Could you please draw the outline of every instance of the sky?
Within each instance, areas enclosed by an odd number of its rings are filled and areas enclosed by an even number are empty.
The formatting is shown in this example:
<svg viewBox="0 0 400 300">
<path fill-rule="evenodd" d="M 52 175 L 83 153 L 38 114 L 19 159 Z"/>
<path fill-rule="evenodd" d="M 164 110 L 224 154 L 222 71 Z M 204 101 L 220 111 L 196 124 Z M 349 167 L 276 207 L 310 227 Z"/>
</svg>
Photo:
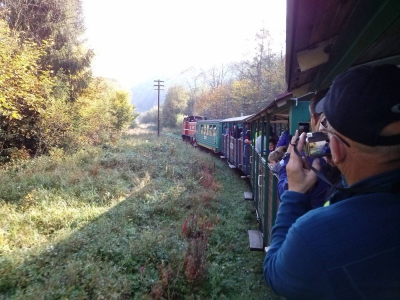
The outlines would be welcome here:
<svg viewBox="0 0 400 300">
<path fill-rule="evenodd" d="M 94 50 L 96 55 L 92 63 L 94 75 L 116 79 L 124 88 L 129 88 L 151 78 L 163 80 L 167 77 L 177 76 L 185 70 L 193 68 L 206 70 L 216 66 L 242 60 L 245 54 L 255 50 L 255 35 L 263 27 L 270 31 L 273 42 L 273 49 L 277 51 L 285 50 L 286 0 L 203 0 L 199 1 L 187 0 L 171 0 L 167 1 L 157 0 L 82 0 L 85 21 L 87 45 Z"/>
</svg>

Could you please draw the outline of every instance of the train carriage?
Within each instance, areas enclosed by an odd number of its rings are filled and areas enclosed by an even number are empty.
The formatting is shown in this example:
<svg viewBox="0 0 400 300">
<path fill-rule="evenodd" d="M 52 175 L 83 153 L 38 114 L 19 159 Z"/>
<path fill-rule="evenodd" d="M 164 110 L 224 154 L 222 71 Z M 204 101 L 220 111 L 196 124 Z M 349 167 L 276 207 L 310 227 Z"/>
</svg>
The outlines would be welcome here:
<svg viewBox="0 0 400 300">
<path fill-rule="evenodd" d="M 270 245 L 270 232 L 275 221 L 277 210 L 279 206 L 279 199 L 277 193 L 277 189 L 278 179 L 277 174 L 274 174 L 268 164 L 268 152 L 264 152 L 258 153 L 253 150 L 251 165 L 255 167 L 251 171 L 251 176 L 252 198 L 254 201 L 256 214 L 259 225 L 258 231 L 249 230 L 250 246 L 251 250 L 264 250 L 264 246 Z M 279 95 L 269 105 L 259 112 L 246 120 L 251 124 L 251 128 L 261 128 L 261 134 L 266 136 L 266 145 L 269 141 L 269 135 L 265 131 L 271 127 L 279 136 L 283 131 L 288 130 L 293 133 L 297 128 L 298 122 L 306 121 L 310 118 L 308 108 L 310 97 L 294 98 L 291 93 L 284 93 Z M 260 146 L 265 149 L 265 144 Z M 256 234 L 256 238 L 252 237 Z M 262 144 L 264 139 L 261 139 Z M 254 245 L 253 241 L 257 242 Z"/>
<path fill-rule="evenodd" d="M 222 120 L 222 126 L 225 131 L 223 137 L 222 153 L 227 160 L 228 164 L 233 168 L 238 168 L 246 175 L 250 175 L 250 167 L 251 145 L 244 142 L 246 137 L 247 127 L 249 124 L 246 120 L 253 115 L 246 115 L 248 116 L 235 117 Z M 247 132 L 249 133 L 251 139 L 251 132 Z M 250 127 L 247 129 L 251 130 Z"/>
<path fill-rule="evenodd" d="M 221 120 L 201 120 L 197 122 L 196 127 L 195 143 L 200 146 L 211 150 L 216 153 L 220 153 L 222 149 L 222 127 Z"/>
</svg>

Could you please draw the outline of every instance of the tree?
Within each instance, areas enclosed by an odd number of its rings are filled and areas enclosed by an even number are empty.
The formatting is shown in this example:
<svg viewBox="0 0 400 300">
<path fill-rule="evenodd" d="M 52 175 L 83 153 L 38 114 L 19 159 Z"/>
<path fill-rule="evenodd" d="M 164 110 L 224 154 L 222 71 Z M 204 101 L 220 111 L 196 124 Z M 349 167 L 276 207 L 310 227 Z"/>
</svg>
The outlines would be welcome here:
<svg viewBox="0 0 400 300">
<path fill-rule="evenodd" d="M 200 115 L 203 115 L 211 119 L 232 117 L 230 116 L 234 115 L 238 115 L 240 112 L 240 105 L 236 105 L 235 101 L 232 97 L 231 85 L 227 84 L 224 84 L 212 90 L 204 91 L 198 99 L 195 106 L 196 111 L 198 111 Z"/>
<path fill-rule="evenodd" d="M 36 155 L 39 155 L 45 153 L 54 148 L 70 149 L 74 149 L 79 146 L 79 138 L 73 126 L 74 124 L 75 111 L 74 104 L 59 98 L 50 97 L 46 102 L 45 106 L 45 110 L 43 114 L 41 114 L 36 126 L 38 145 Z"/>
<path fill-rule="evenodd" d="M 98 77 L 94 77 L 89 86 L 77 99 L 74 103 L 75 116 L 74 119 L 74 128 L 77 132 L 81 143 L 86 144 L 100 144 L 107 142 L 115 136 L 120 134 L 121 130 L 127 128 L 137 116 L 134 112 L 134 107 L 129 102 L 129 93 L 120 89 L 115 81 L 109 79 Z"/>
<path fill-rule="evenodd" d="M 169 127 L 175 127 L 177 122 L 177 115 L 186 111 L 187 104 L 189 99 L 189 96 L 185 89 L 181 86 L 174 86 L 169 88 L 164 102 L 162 108 L 162 125 Z"/>
<path fill-rule="evenodd" d="M 235 64 L 235 71 L 239 80 L 250 80 L 247 84 L 252 89 L 251 97 L 248 97 L 247 106 L 253 111 L 263 108 L 279 94 L 286 90 L 286 87 L 284 75 L 284 68 L 285 64 L 284 55 L 273 53 L 270 46 L 271 42 L 271 37 L 269 31 L 265 29 L 261 29 L 256 35 L 257 48 L 251 61 L 244 61 Z"/>
<path fill-rule="evenodd" d="M 111 105 L 110 109 L 112 118 L 113 118 L 112 123 L 115 129 L 119 131 L 131 125 L 134 120 L 137 116 L 137 114 L 134 115 L 134 107 L 129 102 L 129 93 L 118 89 L 115 93 L 114 97 L 111 98 Z"/>
<path fill-rule="evenodd" d="M 75 102 L 74 106 L 76 110 L 75 122 L 74 127 L 77 131 L 80 138 L 80 142 L 84 144 L 101 144 L 109 140 L 113 132 L 114 128 L 112 124 L 111 105 L 111 100 L 115 95 L 115 84 L 108 79 L 97 77 L 92 80 L 89 86 Z"/>
<path fill-rule="evenodd" d="M 38 146 L 37 135 L 37 124 L 41 116 L 45 113 L 46 103 L 49 98 L 54 82 L 50 76 L 50 72 L 43 69 L 38 62 L 46 52 L 47 43 L 43 42 L 41 47 L 27 38 L 24 42 L 21 42 L 18 34 L 10 31 L 7 25 L 4 21 L 0 21 L 0 134 L 0 153 L 3 155 L 14 147 L 19 148 L 23 146 L 35 153 Z"/>
<path fill-rule="evenodd" d="M 141 113 L 140 119 L 140 123 L 142 123 L 147 124 L 152 123 L 156 124 L 158 120 L 158 109 L 156 105 L 155 107 L 153 107 L 148 111 L 142 114 Z"/>
<path fill-rule="evenodd" d="M 206 76 L 204 73 L 205 80 L 204 78 L 204 81 L 208 83 L 212 90 L 216 89 L 222 85 L 223 85 L 226 79 L 226 78 L 230 71 L 230 70 L 229 66 L 228 68 L 226 67 L 222 64 L 220 69 L 215 66 L 208 71 Z"/>
<path fill-rule="evenodd" d="M 84 32 L 84 25 L 81 0 L 0 0 L 0 17 L 8 22 L 10 29 L 21 33 L 22 40 L 26 39 L 34 41 L 39 44 L 47 40 L 52 40 L 51 48 L 47 49 L 46 54 L 41 59 L 42 68 L 49 68 L 52 72 L 53 76 L 59 76 L 63 81 L 57 80 L 69 89 L 61 89 L 68 94 L 69 100 L 74 101 L 81 92 L 87 87 L 91 77 L 90 68 L 91 61 L 94 55 L 93 51 L 85 48 L 81 38 Z"/>
</svg>

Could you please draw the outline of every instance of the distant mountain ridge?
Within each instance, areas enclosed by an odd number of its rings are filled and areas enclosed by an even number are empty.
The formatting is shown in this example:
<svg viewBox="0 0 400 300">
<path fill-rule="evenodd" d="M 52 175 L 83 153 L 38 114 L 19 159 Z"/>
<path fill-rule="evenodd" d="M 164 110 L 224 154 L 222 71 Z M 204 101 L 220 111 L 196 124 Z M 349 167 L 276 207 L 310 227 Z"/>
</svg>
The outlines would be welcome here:
<svg viewBox="0 0 400 300">
<path fill-rule="evenodd" d="M 154 80 L 146 80 L 130 88 L 131 96 L 131 102 L 135 107 L 135 112 L 144 112 L 149 111 L 152 107 L 157 106 L 158 99 L 158 95 Z M 164 90 L 160 92 L 160 106 L 164 102 L 165 98 L 166 90 L 164 86 Z"/>
</svg>

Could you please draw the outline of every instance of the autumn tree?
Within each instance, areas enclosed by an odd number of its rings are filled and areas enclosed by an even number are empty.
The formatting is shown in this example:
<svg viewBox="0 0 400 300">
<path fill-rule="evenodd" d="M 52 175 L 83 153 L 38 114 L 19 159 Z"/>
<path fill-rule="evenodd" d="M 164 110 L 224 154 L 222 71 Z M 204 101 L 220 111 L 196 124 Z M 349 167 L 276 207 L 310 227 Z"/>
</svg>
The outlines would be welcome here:
<svg viewBox="0 0 400 300">
<path fill-rule="evenodd" d="M 176 127 L 177 117 L 180 114 L 185 113 L 187 105 L 189 99 L 189 95 L 185 89 L 181 86 L 173 86 L 168 89 L 165 100 L 162 106 L 162 125 L 169 127 Z"/>
<path fill-rule="evenodd" d="M 110 113 L 111 113 L 113 127 L 118 131 L 120 131 L 125 128 L 131 125 L 134 120 L 139 114 L 134 114 L 134 106 L 128 102 L 130 98 L 128 92 L 121 90 L 116 90 L 114 95 L 111 99 Z"/>
<path fill-rule="evenodd" d="M 60 148 L 66 150 L 76 149 L 80 146 L 78 142 L 79 138 L 74 127 L 75 109 L 74 104 L 61 98 L 49 97 L 46 102 L 44 112 L 41 114 L 35 127 L 37 133 L 36 137 L 37 141 L 37 149 L 35 154 L 38 155 L 46 153 L 51 149 Z"/>
<path fill-rule="evenodd" d="M 204 74 L 203 72 L 199 72 L 193 68 L 189 68 L 191 69 L 185 71 L 185 73 L 190 77 L 186 79 L 186 84 L 188 88 L 188 92 L 189 98 L 187 105 L 186 111 L 183 112 L 184 115 L 196 115 L 195 108 L 195 104 L 197 100 L 201 94 L 203 87 L 202 83 L 204 82 Z"/>
<path fill-rule="evenodd" d="M 148 111 L 142 114 L 141 113 L 140 119 L 140 123 L 144 123 L 147 124 L 152 123 L 157 124 L 158 120 L 158 109 L 156 105 L 155 107 L 153 107 Z"/>
<path fill-rule="evenodd" d="M 38 132 L 38 123 L 40 119 L 45 113 L 46 105 L 54 83 L 49 71 L 43 69 L 38 62 L 46 52 L 47 43 L 42 43 L 42 46 L 38 46 L 35 42 L 27 39 L 22 43 L 17 33 L 10 31 L 7 25 L 4 21 L 0 21 L 0 150 L 1 155 L 5 155 L 14 148 L 19 148 L 24 147 L 30 150 L 32 153 L 36 151 L 38 144 L 37 136 Z"/>
<path fill-rule="evenodd" d="M 229 65 L 228 67 L 223 64 L 222 64 L 220 68 L 219 68 L 215 66 L 210 69 L 206 72 L 204 73 L 203 71 L 204 80 L 209 86 L 212 90 L 216 89 L 223 85 L 225 83 L 230 79 L 230 69 Z"/>
<path fill-rule="evenodd" d="M 93 53 L 86 49 L 81 38 L 84 29 L 81 11 L 81 0 L 0 0 L 0 154 L 3 158 L 14 151 L 25 151 L 36 155 L 48 152 L 52 148 L 61 148 L 66 149 L 79 147 L 83 144 L 99 144 L 113 139 L 138 116 L 134 113 L 134 108 L 129 102 L 129 95 L 110 80 L 102 78 L 93 78 L 90 72 L 90 66 Z"/>
<path fill-rule="evenodd" d="M 235 99 L 232 98 L 232 94 L 231 85 L 225 84 L 214 89 L 205 91 L 199 96 L 195 106 L 196 111 L 200 114 L 212 119 L 217 119 L 230 117 L 233 114 L 239 115 L 240 111 L 240 105 L 236 105 L 234 102 Z"/>
<path fill-rule="evenodd" d="M 48 68 L 52 71 L 52 75 L 58 77 L 57 83 L 62 84 L 63 88 L 61 89 L 56 85 L 58 92 L 63 91 L 71 101 L 74 101 L 77 97 L 88 85 L 91 76 L 90 67 L 93 56 L 93 51 L 85 48 L 83 44 L 82 36 L 85 30 L 83 17 L 81 0 L 0 0 L 0 17 L 4 20 L 8 22 L 10 29 L 21 33 L 21 40 L 28 39 L 34 41 L 39 44 L 47 40 L 52 41 L 51 47 L 47 49 L 46 53 L 41 59 L 42 68 Z"/>
<path fill-rule="evenodd" d="M 119 133 L 120 129 L 130 124 L 132 117 L 133 108 L 128 102 L 128 94 L 119 90 L 117 84 L 113 81 L 105 78 L 97 77 L 91 81 L 89 86 L 75 102 L 74 105 L 76 112 L 74 127 L 78 133 L 79 138 L 81 143 L 86 144 L 101 144 L 108 141 L 114 136 Z"/>
<path fill-rule="evenodd" d="M 252 60 L 243 62 L 239 68 L 235 69 L 240 75 L 240 79 L 246 79 L 250 80 L 249 86 L 252 86 L 252 96 L 248 102 L 248 107 L 250 107 L 254 110 L 258 110 L 266 106 L 269 102 L 273 100 L 277 94 L 281 93 L 286 90 L 284 75 L 284 58 L 283 56 L 273 52 L 271 48 L 272 39 L 268 29 L 261 29 L 256 35 L 257 48 Z"/>
<path fill-rule="evenodd" d="M 229 64 L 220 68 L 214 67 L 207 71 L 201 71 L 195 79 L 202 75 L 203 81 L 199 85 L 196 80 L 196 91 L 200 91 L 195 98 L 193 93 L 191 93 L 192 98 L 191 103 L 198 114 L 204 115 L 210 118 L 225 118 L 234 116 L 247 115 L 254 113 L 263 108 L 279 94 L 286 90 L 284 74 L 285 59 L 283 55 L 274 53 L 271 48 L 272 40 L 268 30 L 262 29 L 256 35 L 256 48 L 251 59 Z"/>
</svg>

